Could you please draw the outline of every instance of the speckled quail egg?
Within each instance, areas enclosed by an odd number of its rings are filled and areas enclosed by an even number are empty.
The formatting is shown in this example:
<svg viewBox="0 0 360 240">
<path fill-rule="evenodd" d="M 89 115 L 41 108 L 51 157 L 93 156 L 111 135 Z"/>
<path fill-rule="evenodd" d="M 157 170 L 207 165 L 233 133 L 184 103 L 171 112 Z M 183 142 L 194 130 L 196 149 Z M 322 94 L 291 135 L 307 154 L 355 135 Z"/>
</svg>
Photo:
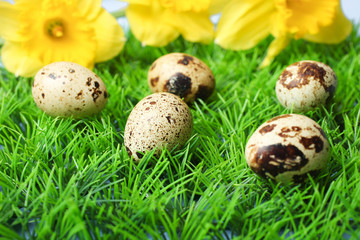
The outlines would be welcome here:
<svg viewBox="0 0 360 240">
<path fill-rule="evenodd" d="M 159 156 L 163 148 L 171 150 L 177 147 L 182 147 L 191 136 L 193 126 L 193 122 L 191 112 L 186 103 L 177 96 L 171 93 L 164 93 L 155 93 L 148 96 L 141 100 L 133 109 L 129 116 L 125 127 L 124 136 L 124 144 L 128 152 L 129 156 L 133 156 L 134 161 L 138 162 L 142 157 L 145 152 L 155 149 L 155 156 Z"/>
<path fill-rule="evenodd" d="M 193 56 L 182 53 L 170 53 L 159 58 L 152 64 L 148 72 L 148 83 L 153 93 L 158 92 L 169 92 L 175 94 L 184 99 L 185 102 L 190 103 L 199 98 L 205 100 L 211 95 L 215 87 L 215 79 L 213 74 L 209 67 L 201 60 Z"/>
<path fill-rule="evenodd" d="M 285 68 L 278 79 L 276 85 L 276 94 L 279 101 L 285 108 L 292 109 L 297 112 L 307 111 L 326 104 L 331 99 L 335 92 L 337 85 L 337 77 L 333 70 L 327 65 L 320 62 L 306 60 L 297 62 Z"/>
<path fill-rule="evenodd" d="M 258 128 L 252 135 L 246 144 L 245 155 L 247 163 L 254 172 L 263 177 L 267 177 L 276 181 L 284 183 L 297 182 L 302 182 L 308 173 L 312 174 L 317 172 L 326 167 L 330 154 L 330 145 L 324 132 L 320 126 L 314 121 L 306 116 L 295 114 L 287 114 L 278 116 L 267 121 Z"/>
<path fill-rule="evenodd" d="M 106 105 L 108 97 L 107 89 L 103 81 L 92 71 L 78 64 L 70 62 L 55 62 L 45 66 L 35 75 L 32 87 L 32 93 L 34 101 L 39 108 L 49 115 L 55 117 L 70 117 L 78 118 L 85 117 L 99 113 Z"/>
</svg>

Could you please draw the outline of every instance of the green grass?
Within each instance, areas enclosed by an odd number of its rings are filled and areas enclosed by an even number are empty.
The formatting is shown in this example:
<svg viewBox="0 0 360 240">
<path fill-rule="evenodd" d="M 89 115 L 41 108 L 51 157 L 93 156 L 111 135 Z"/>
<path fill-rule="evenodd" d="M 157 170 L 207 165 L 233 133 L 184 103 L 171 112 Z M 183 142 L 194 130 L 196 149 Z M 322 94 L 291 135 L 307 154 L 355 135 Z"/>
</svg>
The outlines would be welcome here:
<svg viewBox="0 0 360 240">
<path fill-rule="evenodd" d="M 310 43 L 301 40 L 292 42 L 276 59 L 270 67 L 263 69 L 257 68 L 271 39 L 266 39 L 254 49 L 238 52 L 222 50 L 219 46 L 195 44 L 179 39 L 164 48 L 142 47 L 134 37 L 130 36 L 123 52 L 113 60 L 97 65 L 94 70 L 106 83 L 110 96 L 107 107 L 97 116 L 80 120 L 51 118 L 37 108 L 31 97 L 31 78 L 17 78 L 2 68 L 0 78 L 0 187 L 0 236 L 4 239 L 150 239 L 275 239 L 279 238 L 300 239 L 323 239 L 358 238 L 360 234 L 360 86 L 360 37 L 355 31 L 341 44 L 332 46 Z M 289 112 L 278 103 L 274 89 L 277 78 L 286 66 L 296 61 L 310 59 L 325 62 L 333 68 L 338 77 L 339 84 L 334 100 L 328 107 L 304 113 L 320 124 L 328 136 L 331 144 L 331 159 L 326 169 L 317 176 L 300 185 L 283 186 L 258 177 L 246 164 L 244 154 L 245 145 L 250 136 L 261 123 L 275 116 Z M 123 143 L 123 134 L 127 118 L 135 104 L 150 93 L 146 78 L 148 69 L 155 59 L 168 52 L 185 52 L 198 57 L 208 64 L 216 78 L 216 91 L 208 101 L 195 103 L 191 109 L 194 120 L 193 136 L 182 150 L 175 152 L 164 151 L 160 158 L 156 159 L 150 151 L 138 166 L 129 158 Z"/>
</svg>

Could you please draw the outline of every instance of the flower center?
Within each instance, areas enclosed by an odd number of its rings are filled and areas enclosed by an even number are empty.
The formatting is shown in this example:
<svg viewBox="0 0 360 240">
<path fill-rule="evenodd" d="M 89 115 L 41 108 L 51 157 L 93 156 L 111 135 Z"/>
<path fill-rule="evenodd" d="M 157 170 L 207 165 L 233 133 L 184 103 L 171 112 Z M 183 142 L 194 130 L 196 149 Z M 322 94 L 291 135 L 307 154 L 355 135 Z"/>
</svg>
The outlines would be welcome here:
<svg viewBox="0 0 360 240">
<path fill-rule="evenodd" d="M 61 38 L 63 37 L 65 33 L 65 29 L 63 23 L 61 21 L 57 20 L 54 20 L 49 23 L 48 23 L 46 28 L 48 35 L 53 38 Z"/>
</svg>

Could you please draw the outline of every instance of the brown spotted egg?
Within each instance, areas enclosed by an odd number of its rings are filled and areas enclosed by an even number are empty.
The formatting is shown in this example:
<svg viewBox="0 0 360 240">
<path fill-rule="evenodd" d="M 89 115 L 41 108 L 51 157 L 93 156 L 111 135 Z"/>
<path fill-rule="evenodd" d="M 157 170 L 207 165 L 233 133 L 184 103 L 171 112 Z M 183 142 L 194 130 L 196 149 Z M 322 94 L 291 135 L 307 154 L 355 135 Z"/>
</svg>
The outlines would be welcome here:
<svg viewBox="0 0 360 240">
<path fill-rule="evenodd" d="M 175 94 L 184 99 L 185 102 L 190 103 L 199 98 L 205 100 L 211 95 L 215 87 L 215 79 L 213 74 L 209 67 L 201 60 L 193 56 L 182 53 L 171 53 L 158 58 L 151 66 L 148 73 L 148 83 L 153 93 L 158 92 L 169 92 Z"/>
<path fill-rule="evenodd" d="M 330 145 L 324 132 L 320 126 L 314 121 L 306 116 L 295 114 L 286 114 L 275 117 L 269 120 L 260 126 L 253 134 L 248 141 L 245 150 L 245 155 L 247 163 L 254 172 L 263 177 L 267 177 L 276 181 L 285 183 L 296 182 L 301 182 L 307 175 L 307 173 L 315 173 L 324 168 L 327 164 L 330 154 Z"/>
<path fill-rule="evenodd" d="M 108 97 L 107 89 L 100 77 L 90 70 L 78 64 L 70 62 L 55 62 L 41 68 L 34 78 L 32 89 L 33 98 L 37 106 L 47 114 L 54 117 L 71 117 L 78 118 L 85 117 L 99 113 L 106 105 Z"/>
<path fill-rule="evenodd" d="M 281 74 L 276 83 L 276 95 L 279 101 L 285 108 L 292 109 L 297 112 L 310 110 L 325 104 L 331 99 L 335 92 L 337 85 L 337 78 L 333 70 L 327 65 L 323 63 L 314 61 L 305 60 L 297 62 L 287 67 Z"/>
<path fill-rule="evenodd" d="M 124 136 L 124 144 L 128 152 L 129 156 L 133 156 L 134 161 L 139 161 L 145 152 L 156 149 L 154 154 L 158 157 L 160 155 L 163 148 L 171 149 L 182 147 L 191 136 L 193 126 L 193 122 L 191 112 L 186 103 L 177 96 L 171 93 L 164 93 L 155 93 L 144 98 L 135 106 L 129 116 L 125 127 Z"/>
</svg>

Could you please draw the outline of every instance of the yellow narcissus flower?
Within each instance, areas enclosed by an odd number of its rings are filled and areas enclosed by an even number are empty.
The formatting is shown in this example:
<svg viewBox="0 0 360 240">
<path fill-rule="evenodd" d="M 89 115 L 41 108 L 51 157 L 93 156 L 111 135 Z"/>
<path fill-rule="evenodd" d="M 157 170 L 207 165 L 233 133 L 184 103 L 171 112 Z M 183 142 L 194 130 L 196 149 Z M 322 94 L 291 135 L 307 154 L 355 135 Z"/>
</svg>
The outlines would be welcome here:
<svg viewBox="0 0 360 240">
<path fill-rule="evenodd" d="M 261 68 L 269 65 L 279 52 L 286 47 L 292 38 L 297 39 L 303 38 L 314 42 L 335 44 L 340 42 L 346 38 L 350 33 L 352 29 L 352 24 L 344 15 L 341 10 L 339 0 L 318 0 L 314 1 L 310 0 L 232 0 L 224 7 L 218 26 L 215 42 L 226 49 L 241 50 L 252 48 L 263 39 L 270 34 L 275 38 L 270 45 L 266 56 L 261 65 Z"/>
<path fill-rule="evenodd" d="M 88 68 L 92 68 L 95 62 L 101 62 L 112 58 L 118 54 L 123 48 L 125 40 L 123 30 L 117 22 L 106 10 L 101 7 L 101 0 L 16 0 L 14 5 L 0 0 L 0 37 L 4 38 L 5 42 L 1 50 L 1 55 L 4 66 L 10 71 L 18 75 L 27 77 L 35 75 L 38 70 L 45 65 L 58 61 L 68 61 L 80 64 Z"/>
<path fill-rule="evenodd" d="M 197 1 L 187 0 L 126 0 L 129 4 L 126 10 L 126 15 L 128 19 L 130 27 L 134 35 L 143 45 L 156 46 L 164 46 L 175 39 L 181 34 L 186 40 L 194 42 L 208 43 L 214 38 L 214 31 L 212 22 L 210 20 L 210 15 L 212 12 L 212 8 L 215 8 L 221 0 L 201 0 Z"/>
</svg>

